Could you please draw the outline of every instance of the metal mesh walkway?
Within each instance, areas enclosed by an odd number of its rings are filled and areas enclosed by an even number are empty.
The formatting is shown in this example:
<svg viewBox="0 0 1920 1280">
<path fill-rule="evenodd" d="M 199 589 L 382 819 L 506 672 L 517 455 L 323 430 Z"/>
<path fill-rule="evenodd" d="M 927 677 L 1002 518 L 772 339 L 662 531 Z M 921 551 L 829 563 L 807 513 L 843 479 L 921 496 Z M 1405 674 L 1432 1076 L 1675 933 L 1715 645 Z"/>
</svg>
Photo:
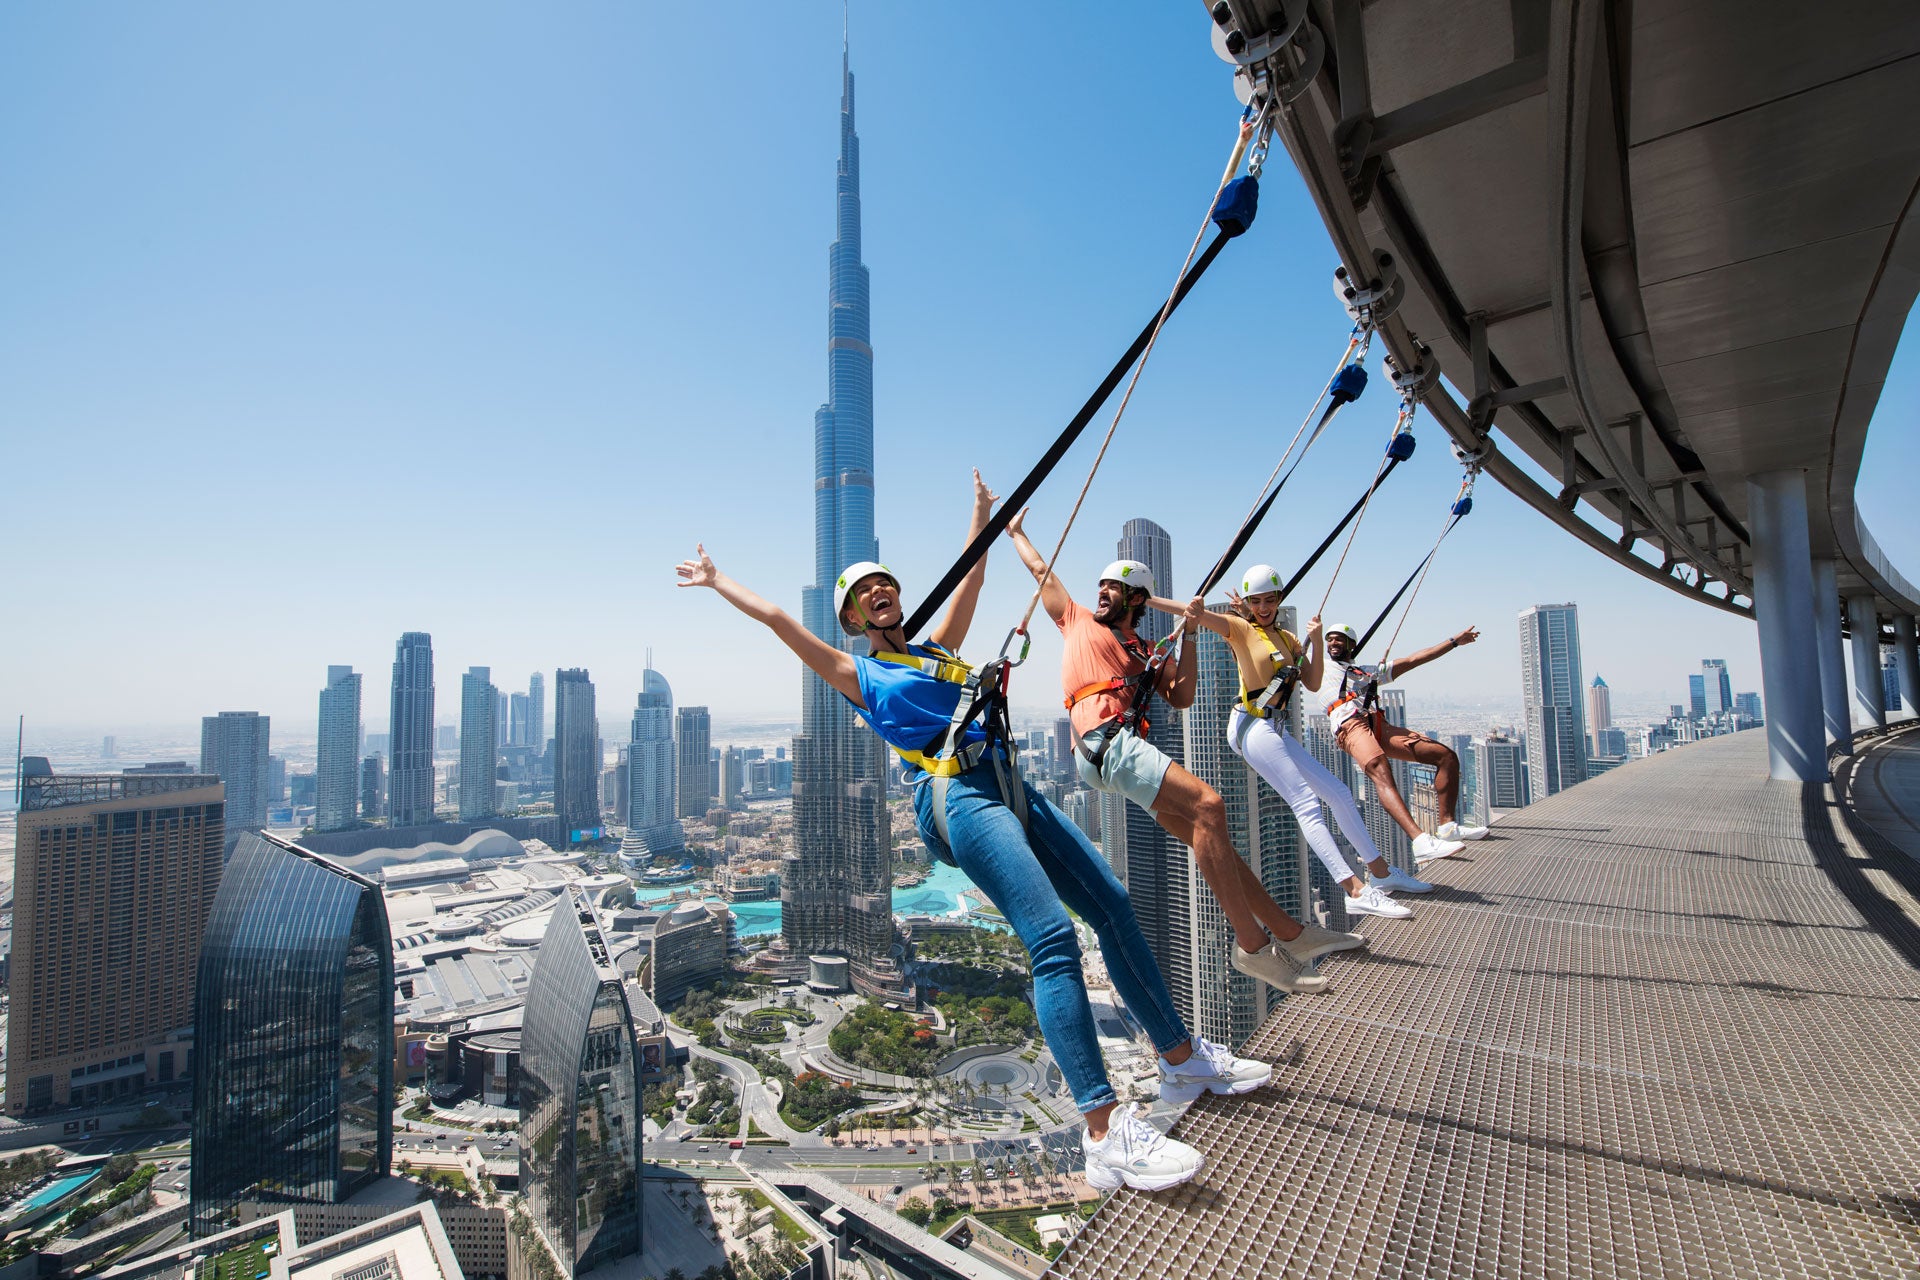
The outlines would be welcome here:
<svg viewBox="0 0 1920 1280">
<path fill-rule="evenodd" d="M 1370 953 L 1326 960 L 1329 993 L 1285 1001 L 1245 1050 L 1278 1063 L 1274 1085 L 1241 1099 L 1202 1098 L 1177 1133 L 1206 1152 L 1210 1166 L 1192 1185 L 1153 1195 L 1123 1191 L 1109 1201 L 1054 1267 L 1063 1277 L 1288 1276 L 1912 1276 L 1920 1271 L 1920 868 L 1834 803 L 1830 791 L 1767 782 L 1764 734 L 1749 731 L 1627 766 L 1514 815 L 1458 858 L 1429 867 L 1441 889 L 1419 902 L 1413 921 L 1369 921 Z"/>
</svg>

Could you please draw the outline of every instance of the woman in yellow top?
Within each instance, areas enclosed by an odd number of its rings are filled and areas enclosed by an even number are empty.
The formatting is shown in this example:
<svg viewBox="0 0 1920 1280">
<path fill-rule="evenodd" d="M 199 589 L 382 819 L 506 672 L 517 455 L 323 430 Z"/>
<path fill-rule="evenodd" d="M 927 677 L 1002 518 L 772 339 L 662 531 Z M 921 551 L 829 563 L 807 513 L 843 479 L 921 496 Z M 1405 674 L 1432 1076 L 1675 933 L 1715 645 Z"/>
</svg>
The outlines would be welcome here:
<svg viewBox="0 0 1920 1280">
<path fill-rule="evenodd" d="M 1348 912 L 1399 918 L 1413 914 L 1387 895 L 1395 890 L 1422 894 L 1434 887 L 1387 863 L 1368 835 L 1351 792 L 1284 728 L 1285 704 L 1296 684 L 1318 687 L 1325 666 L 1320 617 L 1309 620 L 1306 644 L 1275 623 L 1281 601 L 1279 573 L 1269 565 L 1257 564 L 1245 571 L 1233 613 L 1210 612 L 1199 599 L 1184 607 L 1168 600 L 1150 600 L 1152 607 L 1185 617 L 1225 638 L 1237 661 L 1242 693 L 1230 716 L 1228 743 L 1290 805 L 1309 844 L 1329 874 L 1346 891 Z M 1330 807 L 1340 828 L 1373 873 L 1371 883 L 1353 871 L 1341 853 L 1321 807 Z"/>
</svg>

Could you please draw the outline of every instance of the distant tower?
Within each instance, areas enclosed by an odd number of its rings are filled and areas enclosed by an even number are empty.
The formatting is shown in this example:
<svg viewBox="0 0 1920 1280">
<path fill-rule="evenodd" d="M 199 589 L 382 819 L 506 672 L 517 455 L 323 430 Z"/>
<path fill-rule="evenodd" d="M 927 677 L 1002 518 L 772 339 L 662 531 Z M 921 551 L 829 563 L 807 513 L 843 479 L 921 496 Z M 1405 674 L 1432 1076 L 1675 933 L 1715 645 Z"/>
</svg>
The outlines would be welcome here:
<svg viewBox="0 0 1920 1280">
<path fill-rule="evenodd" d="M 704 817 L 712 803 L 709 763 L 711 726 L 708 708 L 704 706 L 681 707 L 675 718 L 678 785 L 675 812 L 677 817 Z"/>
<path fill-rule="evenodd" d="M 782 951 L 788 964 L 803 964 L 810 953 L 833 953 L 852 960 L 855 979 L 870 988 L 899 981 L 887 954 L 893 941 L 891 906 L 891 832 L 886 800 L 888 754 L 884 745 L 819 676 L 803 673 L 803 732 L 793 740 L 793 850 L 782 872 Z M 835 238 L 829 252 L 828 398 L 814 416 L 815 585 L 803 588 L 803 620 L 812 634 L 847 650 L 864 652 L 865 640 L 844 636 L 833 611 L 833 588 L 841 571 L 854 562 L 879 559 L 875 527 L 872 367 L 868 271 L 861 261 L 860 166 L 853 77 L 844 49 Z M 681 789 L 688 786 L 683 752 Z"/>
<path fill-rule="evenodd" d="M 585 669 L 562 669 L 556 672 L 554 715 L 554 804 L 562 839 L 572 843 L 574 832 L 597 829 L 602 823 L 599 801 L 600 756 L 593 686 Z"/>
<path fill-rule="evenodd" d="M 638 834 L 654 854 L 683 848 L 684 840 L 677 818 L 676 771 L 673 700 L 670 685 L 660 673 L 649 666 L 643 673 L 643 685 L 632 721 L 628 758 L 629 780 L 629 811 L 625 816 L 630 833 Z"/>
<path fill-rule="evenodd" d="M 360 809 L 363 819 L 370 821 L 383 817 L 385 812 L 385 773 L 382 755 L 365 756 L 360 765 Z"/>
<path fill-rule="evenodd" d="M 527 744 L 539 753 L 545 750 L 547 739 L 545 685 L 543 673 L 535 672 L 529 678 L 527 732 Z"/>
<path fill-rule="evenodd" d="M 1148 944 L 1162 970 L 1177 1006 L 1184 1012 L 1194 1008 L 1195 977 L 1190 946 L 1191 852 L 1168 834 L 1148 812 L 1129 802 L 1124 809 L 1126 884 Z M 1139 560 L 1151 570 L 1157 595 L 1173 592 L 1171 535 L 1151 520 L 1138 518 L 1124 522 L 1116 548 L 1118 558 Z M 1149 741 L 1176 762 L 1184 764 L 1185 742 L 1179 715 L 1156 697 L 1149 708 Z M 1172 618 L 1148 609 L 1135 627 L 1140 638 L 1150 644 L 1171 633 Z M 1077 595 L 1087 595 L 1093 583 L 1067 584 Z"/>
<path fill-rule="evenodd" d="M 1576 604 L 1533 605 L 1519 615 L 1526 730 L 1526 750 L 1531 800 L 1543 800 L 1587 778 L 1587 741 L 1581 697 L 1581 663 Z"/>
<path fill-rule="evenodd" d="M 319 695 L 319 720 L 315 793 L 316 814 L 315 829 L 324 833 L 352 828 L 357 821 L 362 727 L 361 720 L 362 677 L 349 666 L 329 665 L 326 686 Z"/>
<path fill-rule="evenodd" d="M 268 795 L 268 765 L 270 718 L 254 712 L 223 712 L 215 716 L 203 717 L 200 760 L 200 773 L 218 776 L 226 786 L 226 826 L 229 842 L 241 831 L 261 829 L 265 824 Z"/>
<path fill-rule="evenodd" d="M 1725 661 L 1720 659 L 1704 659 L 1701 664 L 1702 690 L 1704 701 L 1704 714 L 1710 718 L 1727 714 L 1733 710 L 1733 696 L 1730 679 Z"/>
<path fill-rule="evenodd" d="M 1590 754 L 1597 756 L 1614 754 L 1606 750 L 1607 742 L 1606 735 L 1612 727 L 1610 704 L 1610 691 L 1605 681 L 1596 674 L 1587 691 L 1587 712 Z"/>
<path fill-rule="evenodd" d="M 390 827 L 400 828 L 431 823 L 434 818 L 435 773 L 433 764 L 435 699 L 431 636 L 426 632 L 405 632 L 397 642 L 392 681 L 390 725 L 388 805 Z"/>
<path fill-rule="evenodd" d="M 458 775 L 459 793 L 459 815 L 464 822 L 492 816 L 496 812 L 497 734 L 498 691 L 491 682 L 489 667 L 473 666 L 463 675 Z"/>
</svg>

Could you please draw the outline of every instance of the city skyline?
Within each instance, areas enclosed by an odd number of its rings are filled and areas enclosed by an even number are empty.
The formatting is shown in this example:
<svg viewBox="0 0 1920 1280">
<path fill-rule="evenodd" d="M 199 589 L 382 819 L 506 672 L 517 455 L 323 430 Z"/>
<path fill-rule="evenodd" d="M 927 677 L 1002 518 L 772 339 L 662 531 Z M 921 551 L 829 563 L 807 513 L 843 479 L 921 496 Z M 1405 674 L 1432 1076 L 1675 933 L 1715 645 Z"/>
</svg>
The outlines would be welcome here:
<svg viewBox="0 0 1920 1280">
<path fill-rule="evenodd" d="M 44 247 L 0 308 L 0 411 L 44 427 L 9 448 L 23 474 L 57 465 L 59 441 L 113 460 L 94 491 L 98 517 L 72 529 L 83 551 L 122 543 L 150 524 L 184 539 L 217 537 L 225 492 L 304 481 L 325 486 L 341 523 L 384 521 L 382 493 L 345 460 L 381 456 L 445 496 L 483 484 L 481 461 L 525 444 L 525 422 L 550 419 L 612 474 L 714 472 L 716 440 L 761 465 L 659 497 L 638 552 L 620 558 L 631 586 L 557 655 L 543 619 L 506 610 L 466 572 L 372 581 L 333 537 L 289 526 L 232 549 L 265 584 L 355 602 L 347 616 L 259 644 L 257 621 L 139 583 L 158 611 L 136 654 L 122 636 L 1 630 L 0 713 L 63 727 L 190 723 L 212 706 L 250 706 L 290 726 L 312 716 L 312 674 L 335 662 L 378 673 L 391 637 L 411 628 L 441 636 L 448 670 L 589 665 L 610 698 L 634 695 L 648 643 L 684 698 L 730 716 L 768 705 L 797 721 L 798 693 L 786 679 L 749 692 L 707 642 L 708 616 L 672 590 L 670 566 L 701 536 L 731 573 L 768 586 L 806 581 L 810 497 L 772 480 L 807 465 L 791 409 L 816 397 L 817 249 L 829 224 L 819 185 L 836 143 L 829 112 L 782 111 L 756 161 L 753 203 L 657 194 L 656 174 L 681 172 L 756 115 L 658 53 L 701 35 L 691 14 L 621 18 L 654 79 L 576 47 L 528 49 L 516 25 L 477 20 L 459 36 L 473 72 L 434 86 L 436 106 L 385 85 L 379 67 L 427 62 L 438 24 L 399 21 L 393 49 L 364 49 L 294 24 L 377 89 L 362 109 L 328 125 L 305 119 L 294 92 L 238 49 L 283 41 L 291 17 L 225 24 L 129 19 L 156 59 L 99 61 L 76 22 L 44 14 L 0 51 L 25 109 L 97 87 L 84 114 L 47 110 L 47 131 L 0 141 L 24 197 L 0 215 L 12 241 Z M 1103 62 L 1156 85 L 1091 140 L 1062 124 L 1075 105 L 1042 56 L 963 22 L 950 34 L 956 101 L 931 103 L 903 69 L 925 23 L 908 12 L 855 13 L 868 70 L 869 246 L 886 307 L 874 393 L 913 433 L 876 446 L 882 516 L 912 513 L 923 537 L 885 550 L 912 597 L 951 559 L 966 518 L 966 467 L 975 460 L 1004 492 L 1158 296 L 1216 170 L 1232 105 L 1186 14 L 1142 8 L 1090 35 Z M 1170 327 L 1115 443 L 1115 475 L 1156 467 L 1156 501 L 1143 507 L 1111 477 L 1089 496 L 1089 526 L 1146 514 L 1195 549 L 1221 544 L 1241 495 L 1217 474 L 1164 456 L 1168 429 L 1204 420 L 1222 452 L 1262 453 L 1278 407 L 1307 397 L 1346 322 L 1325 287 L 1333 256 L 1288 167 L 1268 171 L 1260 224 L 1231 251 L 1235 269 L 1277 297 L 1282 326 L 1256 395 L 1214 384 L 1211 338 L 1245 331 L 1248 299 L 1209 280 Z M 1408 623 L 1415 634 L 1481 624 L 1489 641 L 1452 664 L 1437 690 L 1503 695 L 1518 653 L 1491 623 L 1537 598 L 1587 602 L 1587 642 L 1623 701 L 1661 686 L 1666 644 L 1757 670 L 1751 624 L 1684 601 L 1602 561 L 1486 483 Z M 566 141 L 555 160 L 590 169 L 639 145 L 647 159 L 588 197 L 570 177 L 530 203 L 461 200 L 472 237 L 443 236 L 444 203 L 413 180 L 374 217 L 344 156 L 353 147 L 439 156 L 432 179 L 464 193 L 488 173 L 458 141 L 492 118 L 482 84 L 556 82 L 565 66 L 574 91 L 533 97 L 527 127 Z M 1408 510 L 1371 513 L 1346 574 L 1357 594 L 1328 608 L 1360 615 L 1402 575 L 1392 536 L 1425 528 L 1458 474 L 1423 418 L 1424 448 L 1393 480 Z M 1329 436 L 1249 554 L 1283 564 L 1326 527 L 1383 403 L 1378 384 Z M 766 14 L 772 55 L 751 64 L 771 94 L 795 103 L 832 101 L 838 16 L 797 9 Z M 1920 441 L 1897 424 L 1871 433 L 1857 499 L 1894 563 L 1911 562 L 1920 524 L 1897 490 Z M 113 207 L 75 209 L 46 195 L 120 168 L 147 171 L 211 171 L 164 223 L 129 231 Z M 251 100 L 298 143 L 254 176 L 235 128 L 194 115 L 195 91 L 152 77 L 169 60 Z M 586 246 L 548 271 L 473 271 L 472 256 L 531 217 L 556 219 Z M 1059 147 L 1084 148 L 1115 194 L 1083 245 L 1064 252 L 1039 230 L 1069 220 L 1085 193 L 1058 173 Z M 245 276 L 209 261 L 197 229 L 222 209 L 277 226 L 292 190 L 295 233 L 240 244 Z M 504 525 L 474 530 L 476 555 L 506 581 L 533 570 L 534 543 Z M 1025 604 L 1010 558 L 995 555 L 974 648 Z M 54 485 L 0 512 L 17 541 L 63 525 Z M 700 336 L 723 331 L 755 355 L 756 378 L 728 377 Z M 1917 403 L 1914 353 L 1903 353 L 1881 399 L 1883 420 Z M 249 377 L 216 396 L 199 347 L 244 352 Z M 149 441 L 245 440 L 202 472 Z M 75 377 L 108 315 L 121 354 L 110 379 Z M 1076 584 L 1099 567 L 1104 540 L 1073 539 L 1060 568 Z M 218 288 L 180 325 L 179 280 L 210 270 Z M 440 341 L 421 347 L 394 324 L 425 313 L 449 319 Z M 580 589 L 608 565 L 590 557 L 546 580 L 555 591 Z M 1034 523 L 1061 520 L 1073 485 L 1048 486 Z M 27 587 L 66 601 L 75 588 L 28 564 Z M 965 458 L 929 458 L 926 438 L 966 440 Z M 349 435 L 326 457 L 306 447 L 323 426 Z M 342 219 L 365 240 L 346 244 L 312 218 Z M 710 271 L 721 243 L 740 255 L 737 275 Z M 684 237 L 686 262 L 657 262 L 659 244 Z M 991 388 L 959 373 L 992 354 Z M 1026 680 L 1013 688 L 1016 708 L 1045 708 Z M 677 306 L 634 301 L 636 277 Z M 937 157 L 918 144 L 930 122 L 942 129 Z M 748 645 L 752 661 L 788 661 L 771 646 Z M 679 122 L 668 136 L 646 125 L 668 109 Z M 402 380 L 387 352 L 414 351 Z M 83 250 L 105 275 L 76 269 Z"/>
</svg>

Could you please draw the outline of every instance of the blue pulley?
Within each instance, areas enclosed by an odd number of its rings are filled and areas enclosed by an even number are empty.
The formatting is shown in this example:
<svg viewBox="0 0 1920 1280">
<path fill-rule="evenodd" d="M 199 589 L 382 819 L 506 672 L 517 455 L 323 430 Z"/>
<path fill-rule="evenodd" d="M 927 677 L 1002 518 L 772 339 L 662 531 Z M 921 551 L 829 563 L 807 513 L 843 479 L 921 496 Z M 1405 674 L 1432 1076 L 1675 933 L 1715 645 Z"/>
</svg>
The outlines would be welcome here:
<svg viewBox="0 0 1920 1280">
<path fill-rule="evenodd" d="M 1232 180 L 1222 190 L 1211 213 L 1212 220 L 1226 237 L 1236 237 L 1245 232 L 1254 223 L 1258 200 L 1258 179 L 1249 175 Z"/>
<path fill-rule="evenodd" d="M 1457 517 L 1463 517 L 1471 512 L 1473 501 L 1471 494 L 1464 496 L 1457 500 L 1452 509 L 1452 514 Z"/>
<path fill-rule="evenodd" d="M 1392 438 L 1387 449 L 1387 455 L 1397 462 L 1403 462 L 1413 457 L 1416 442 L 1412 432 L 1402 431 L 1395 434 Z"/>
<path fill-rule="evenodd" d="M 1367 371 L 1361 363 L 1350 363 L 1343 367 L 1335 377 L 1330 390 L 1331 399 L 1336 404 L 1351 403 L 1361 397 L 1367 382 Z"/>
</svg>

